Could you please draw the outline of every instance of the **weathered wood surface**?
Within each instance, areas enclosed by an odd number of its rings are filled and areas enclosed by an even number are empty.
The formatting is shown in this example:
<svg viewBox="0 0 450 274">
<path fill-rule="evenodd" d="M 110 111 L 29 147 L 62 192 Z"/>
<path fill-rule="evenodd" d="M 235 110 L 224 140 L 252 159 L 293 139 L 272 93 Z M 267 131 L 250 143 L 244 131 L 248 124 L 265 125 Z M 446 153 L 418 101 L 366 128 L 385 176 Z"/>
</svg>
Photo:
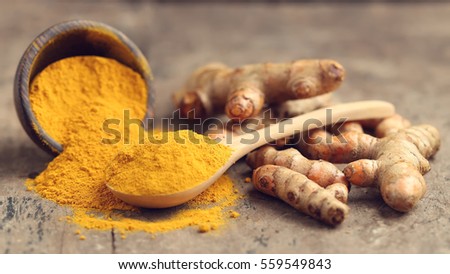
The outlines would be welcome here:
<svg viewBox="0 0 450 274">
<path fill-rule="evenodd" d="M 450 253 L 449 161 L 450 107 L 450 4 L 393 5 L 378 4 L 358 5 L 266 5 L 262 4 L 164 5 L 142 2 L 128 3 L 117 1 L 72 3 L 67 2 L 47 4 L 36 1 L 17 2 L 1 1 L 0 6 L 0 185 L 0 253 L 194 253 L 300 253 L 305 252 L 328 253 Z M 86 18 L 105 22 L 121 30 L 137 43 L 149 59 L 156 78 L 158 117 L 170 114 L 170 93 L 178 88 L 192 69 L 209 61 L 221 61 L 233 66 L 248 63 L 266 61 L 285 61 L 300 58 L 336 58 L 346 67 L 349 76 L 339 92 L 344 101 L 364 99 L 386 99 L 396 104 L 398 111 L 416 123 L 430 122 L 441 130 L 443 138 L 442 149 L 432 161 L 432 171 L 426 175 L 429 191 L 417 208 L 408 214 L 399 214 L 388 208 L 374 191 L 354 188 L 350 196 L 351 213 L 348 220 L 336 229 L 328 228 L 297 212 L 281 202 L 251 190 L 249 184 L 243 184 L 243 178 L 251 173 L 242 161 L 230 171 L 238 186 L 248 192 L 248 196 L 237 209 L 242 215 L 219 233 L 199 234 L 193 228 L 160 235 L 153 239 L 145 233 L 130 234 L 125 241 L 115 232 L 82 231 L 87 237 L 87 241 L 80 241 L 74 232 L 78 227 L 58 220 L 71 212 L 24 190 L 24 182 L 27 177 L 43 169 L 50 158 L 30 141 L 20 126 L 13 107 L 12 86 L 15 69 L 21 55 L 33 37 L 52 24 L 73 18 Z"/>
</svg>

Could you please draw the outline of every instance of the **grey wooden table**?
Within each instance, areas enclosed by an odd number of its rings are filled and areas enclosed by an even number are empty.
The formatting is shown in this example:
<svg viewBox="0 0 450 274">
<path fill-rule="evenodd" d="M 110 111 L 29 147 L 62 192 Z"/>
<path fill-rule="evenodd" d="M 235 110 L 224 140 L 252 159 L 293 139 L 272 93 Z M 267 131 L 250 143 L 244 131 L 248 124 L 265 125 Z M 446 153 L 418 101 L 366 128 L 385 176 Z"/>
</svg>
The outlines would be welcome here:
<svg viewBox="0 0 450 274">
<path fill-rule="evenodd" d="M 404 4 L 312 5 L 242 4 L 190 5 L 154 4 L 146 2 L 103 1 L 99 3 L 34 1 L 8 3 L 0 1 L 0 253 L 193 253 L 307 253 L 450 253 L 450 210 L 449 205 L 450 155 L 450 4 Z M 221 61 L 233 66 L 256 62 L 269 61 L 279 62 L 302 58 L 335 58 L 346 67 L 348 74 L 345 84 L 338 92 L 343 100 L 384 99 L 395 104 L 399 112 L 416 123 L 430 122 L 440 129 L 443 137 L 442 149 L 432 161 L 432 171 L 426 175 L 428 192 L 417 208 L 408 214 L 400 214 L 388 208 L 374 191 L 354 188 L 350 196 L 351 215 L 339 228 L 331 229 L 299 213 L 282 203 L 251 190 L 241 180 L 251 172 L 242 161 L 229 171 L 239 186 L 248 196 L 238 207 L 241 217 L 231 223 L 219 234 L 200 234 L 191 228 L 160 235 L 153 239 L 148 234 L 140 233 L 130 234 L 125 241 L 114 231 L 85 231 L 88 240 L 80 242 L 73 232 L 77 226 L 59 221 L 60 217 L 70 214 L 70 210 L 45 200 L 25 190 L 24 182 L 27 177 L 43 169 L 51 159 L 29 140 L 16 118 L 12 95 L 14 73 L 21 54 L 36 35 L 54 23 L 75 18 L 93 19 L 107 23 L 121 30 L 137 43 L 150 61 L 156 78 L 158 117 L 168 116 L 171 112 L 170 93 L 178 88 L 190 72 L 198 66 L 211 61 Z"/>
</svg>

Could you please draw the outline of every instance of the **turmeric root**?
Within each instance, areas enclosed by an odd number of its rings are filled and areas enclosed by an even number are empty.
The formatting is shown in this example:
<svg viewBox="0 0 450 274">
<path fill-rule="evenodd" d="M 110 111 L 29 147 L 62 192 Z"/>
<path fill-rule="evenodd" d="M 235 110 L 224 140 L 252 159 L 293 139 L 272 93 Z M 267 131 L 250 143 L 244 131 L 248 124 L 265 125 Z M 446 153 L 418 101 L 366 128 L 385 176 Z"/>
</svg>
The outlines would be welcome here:
<svg viewBox="0 0 450 274">
<path fill-rule="evenodd" d="M 371 186 L 378 187 L 384 200 L 391 208 L 403 212 L 411 210 L 424 195 L 426 191 L 426 186 L 423 175 L 431 169 L 427 159 L 436 153 L 440 145 L 440 137 L 437 129 L 429 125 L 419 125 L 400 130 L 380 139 L 355 131 L 345 131 L 342 135 L 347 142 L 342 142 L 334 135 L 329 143 L 323 141 L 318 144 L 309 147 L 311 153 L 313 149 L 317 152 L 310 154 L 315 158 L 325 159 L 332 162 L 354 161 L 347 165 L 343 171 L 348 181 L 353 184 L 360 186 Z"/>
<path fill-rule="evenodd" d="M 323 107 L 330 106 L 337 102 L 332 97 L 333 93 L 328 93 L 321 95 L 310 98 L 304 99 L 290 100 L 286 101 L 279 105 L 274 106 L 274 111 L 278 119 L 291 118 L 295 116 L 301 115 Z M 287 145 L 295 143 L 297 136 L 290 136 L 285 138 L 276 140 L 275 143 L 275 147 L 279 148 L 283 148 Z"/>
<path fill-rule="evenodd" d="M 345 219 L 348 214 L 349 209 L 347 205 L 338 200 L 330 193 L 314 182 L 310 180 L 305 176 L 295 171 L 281 166 L 269 165 L 265 165 L 254 170 L 253 177 L 253 184 L 259 191 L 280 199 L 284 201 L 296 209 L 319 220 L 332 225 L 338 225 Z"/>
<path fill-rule="evenodd" d="M 324 107 L 331 106 L 333 103 L 333 96 L 332 98 L 333 93 L 328 93 L 321 95 L 310 98 L 305 99 L 289 100 L 284 102 L 279 105 L 275 106 L 274 109 L 277 114 L 278 118 L 290 118 Z"/>
<path fill-rule="evenodd" d="M 225 108 L 225 113 L 232 119 L 243 119 L 256 116 L 261 110 L 265 103 L 280 103 L 287 100 L 313 97 L 333 91 L 339 87 L 345 76 L 344 68 L 336 61 L 323 59 L 325 60 L 301 60 L 283 64 L 277 64 L 269 63 L 248 65 L 235 69 L 230 68 L 220 63 L 209 64 L 198 69 L 193 73 L 181 91 L 174 95 L 174 102 L 180 110 L 182 116 L 190 118 L 210 116 L 219 110 Z"/>
<path fill-rule="evenodd" d="M 421 125 L 402 130 L 379 140 L 373 150 L 372 158 L 361 160 L 350 163 L 344 170 L 345 175 L 349 181 L 356 185 L 365 186 L 378 186 L 385 202 L 392 208 L 402 212 L 406 212 L 412 209 L 423 196 L 426 191 L 426 186 L 425 181 L 422 175 L 426 173 L 431 169 L 429 163 L 426 159 L 435 154 L 439 148 L 440 144 L 440 138 L 437 129 L 429 125 Z"/>
<path fill-rule="evenodd" d="M 279 151 L 270 146 L 265 146 L 248 154 L 246 160 L 247 164 L 252 168 L 256 168 L 265 165 L 270 164 L 279 166 L 283 166 L 304 175 L 309 179 L 315 182 L 322 187 L 323 187 L 343 203 L 347 203 L 349 188 L 350 186 L 342 172 L 332 164 L 328 162 L 310 160 L 306 158 L 297 150 L 293 148 Z"/>
<path fill-rule="evenodd" d="M 282 120 L 275 117 L 271 109 L 265 111 L 256 117 L 242 121 L 230 120 L 218 124 L 213 126 L 209 126 L 207 131 L 203 133 L 213 139 L 224 139 L 231 140 L 229 138 L 242 135 L 257 130 L 261 129 L 281 121 Z M 292 136 L 276 140 L 270 143 L 278 148 L 282 148 L 291 141 Z"/>
<path fill-rule="evenodd" d="M 371 157 L 372 148 L 377 139 L 364 133 L 361 125 L 356 122 L 348 122 L 340 126 L 339 131 L 337 135 L 333 135 L 329 133 L 324 129 L 315 129 L 308 132 L 295 146 L 310 159 L 319 159 L 334 163 L 348 163 L 355 160 Z"/>
<path fill-rule="evenodd" d="M 323 159 L 329 161 L 332 157 L 334 163 L 347 163 L 356 160 L 369 157 L 368 155 L 370 147 L 370 140 L 374 140 L 371 136 L 363 134 L 364 132 L 363 127 L 373 129 L 376 137 L 382 138 L 395 133 L 410 126 L 410 122 L 406 119 L 396 113 L 395 115 L 387 118 L 379 119 L 374 119 L 355 122 L 348 122 L 343 124 L 338 127 L 338 131 L 333 131 L 334 136 L 330 134 L 324 129 L 316 129 L 311 131 L 297 144 L 297 148 L 308 156 L 314 159 Z M 328 144 L 334 144 L 331 146 Z"/>
<path fill-rule="evenodd" d="M 374 129 L 375 137 L 381 138 L 387 136 L 396 132 L 400 130 L 411 126 L 411 122 L 398 114 L 394 114 L 396 115 L 387 118 L 379 119 L 372 119 L 359 122 L 365 127 Z"/>
</svg>

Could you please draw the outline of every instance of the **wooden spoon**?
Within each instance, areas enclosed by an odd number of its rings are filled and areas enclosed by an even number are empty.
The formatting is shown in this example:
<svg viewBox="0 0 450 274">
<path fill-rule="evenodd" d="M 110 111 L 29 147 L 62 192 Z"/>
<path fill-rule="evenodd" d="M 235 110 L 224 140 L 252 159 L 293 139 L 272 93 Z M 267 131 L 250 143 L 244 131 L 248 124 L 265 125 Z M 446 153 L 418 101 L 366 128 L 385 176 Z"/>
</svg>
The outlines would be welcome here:
<svg viewBox="0 0 450 274">
<path fill-rule="evenodd" d="M 253 150 L 275 140 L 287 137 L 306 130 L 321 127 L 345 120 L 350 121 L 389 117 L 395 114 L 395 109 L 393 105 L 389 103 L 381 101 L 362 101 L 342 104 L 317 110 L 285 120 L 254 132 L 234 137 L 231 143 L 227 143 L 224 138 L 221 143 L 230 147 L 233 151 L 228 161 L 207 180 L 198 184 L 194 187 L 180 192 L 163 195 L 133 195 L 116 191 L 112 187 L 108 186 L 115 196 L 127 203 L 140 207 L 153 208 L 165 208 L 180 205 L 192 199 L 208 188 L 238 160 Z M 255 136 L 259 136 L 255 142 Z"/>
</svg>

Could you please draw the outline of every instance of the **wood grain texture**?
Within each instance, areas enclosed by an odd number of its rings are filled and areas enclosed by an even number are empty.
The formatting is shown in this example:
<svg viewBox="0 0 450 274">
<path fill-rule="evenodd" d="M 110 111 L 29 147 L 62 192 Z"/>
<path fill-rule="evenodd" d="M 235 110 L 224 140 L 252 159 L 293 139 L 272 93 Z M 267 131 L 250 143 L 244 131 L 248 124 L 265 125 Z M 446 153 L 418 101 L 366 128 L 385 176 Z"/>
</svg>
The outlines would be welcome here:
<svg viewBox="0 0 450 274">
<path fill-rule="evenodd" d="M 139 2 L 105 1 L 97 4 L 86 1 L 80 3 L 44 1 L 26 1 L 10 3 L 2 1 L 0 5 L 0 165 L 0 253 L 11 253 L 263 253 L 450 253 L 450 212 L 449 203 L 450 161 L 450 117 L 450 65 L 449 4 L 346 4 L 342 5 L 246 4 L 182 5 Z M 179 88 L 193 69 L 207 62 L 220 61 L 232 66 L 265 61 L 281 62 L 301 58 L 334 58 L 346 67 L 348 77 L 338 93 L 342 101 L 369 99 L 385 99 L 395 104 L 399 112 L 415 123 L 430 122 L 441 130 L 443 138 L 442 149 L 432 161 L 432 171 L 426 175 L 429 190 L 418 207 L 408 214 L 397 213 L 386 206 L 375 190 L 353 188 L 350 194 L 350 216 L 342 225 L 335 229 L 324 226 L 278 201 L 253 190 L 242 180 L 250 174 L 250 169 L 241 161 L 229 171 L 237 186 L 248 196 L 236 209 L 242 214 L 222 230 L 214 233 L 200 234 L 191 228 L 152 237 L 143 233 L 130 234 L 124 241 L 116 231 L 81 231 L 88 239 L 81 242 L 74 233 L 78 228 L 59 219 L 70 213 L 69 209 L 55 205 L 25 190 L 24 183 L 26 178 L 43 169 L 50 158 L 30 141 L 21 127 L 15 113 L 12 94 L 13 77 L 21 55 L 35 36 L 54 23 L 77 18 L 104 22 L 124 32 L 140 47 L 150 62 L 155 78 L 157 117 L 168 116 L 171 111 L 170 94 Z"/>
</svg>

